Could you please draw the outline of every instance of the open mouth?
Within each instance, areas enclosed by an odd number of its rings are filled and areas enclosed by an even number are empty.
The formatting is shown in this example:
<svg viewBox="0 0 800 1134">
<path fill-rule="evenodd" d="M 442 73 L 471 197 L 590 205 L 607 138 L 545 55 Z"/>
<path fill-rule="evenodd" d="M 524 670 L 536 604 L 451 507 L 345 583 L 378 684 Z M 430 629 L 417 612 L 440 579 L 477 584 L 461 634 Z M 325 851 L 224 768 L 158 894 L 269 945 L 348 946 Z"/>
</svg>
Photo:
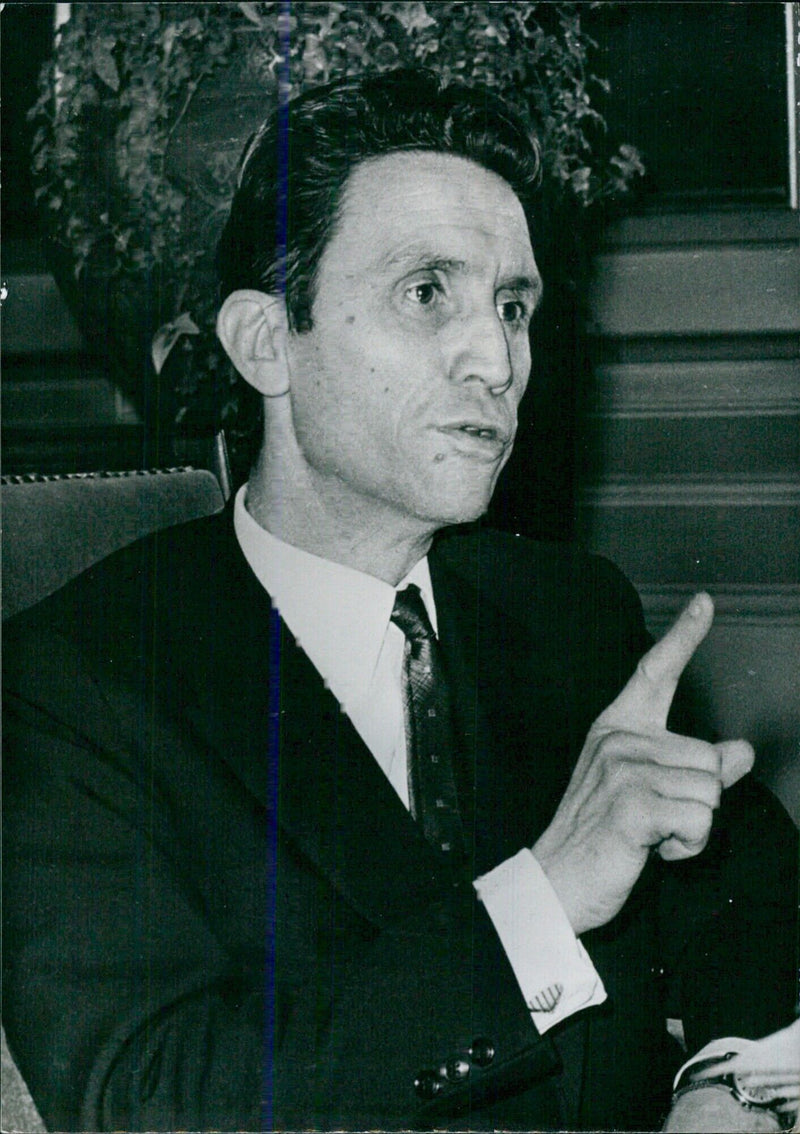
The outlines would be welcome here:
<svg viewBox="0 0 800 1134">
<path fill-rule="evenodd" d="M 500 441 L 501 437 L 496 429 L 492 427 L 472 425 L 467 424 L 458 427 L 458 431 L 473 436 L 492 441 Z"/>
<path fill-rule="evenodd" d="M 510 434 L 506 429 L 485 423 L 473 422 L 458 422 L 438 428 L 440 433 L 450 438 L 454 451 L 467 457 L 488 460 L 493 463 L 499 460 L 506 451 L 510 442 Z"/>
<path fill-rule="evenodd" d="M 508 435 L 507 431 L 491 424 L 472 422 L 464 422 L 440 427 L 440 431 L 453 437 L 464 437 L 485 442 L 497 446 L 504 446 L 508 441 Z"/>
</svg>

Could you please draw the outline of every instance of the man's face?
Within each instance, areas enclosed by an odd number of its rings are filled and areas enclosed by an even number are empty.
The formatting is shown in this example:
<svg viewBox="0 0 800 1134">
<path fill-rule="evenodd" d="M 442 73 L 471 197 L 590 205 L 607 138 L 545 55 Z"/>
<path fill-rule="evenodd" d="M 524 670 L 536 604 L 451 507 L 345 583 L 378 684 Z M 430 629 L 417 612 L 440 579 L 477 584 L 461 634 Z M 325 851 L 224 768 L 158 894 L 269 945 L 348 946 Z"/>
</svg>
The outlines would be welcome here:
<svg viewBox="0 0 800 1134">
<path fill-rule="evenodd" d="M 541 287 L 523 210 L 511 188 L 502 178 L 467 160 L 440 153 L 414 152 L 382 156 L 357 166 L 346 184 L 340 222 L 320 261 L 311 332 L 289 335 L 288 354 L 294 432 L 318 492 L 354 521 L 395 524 L 398 536 L 475 519 L 486 510 L 498 477 L 511 452 L 519 406 L 530 372 L 528 324 Z"/>
</svg>

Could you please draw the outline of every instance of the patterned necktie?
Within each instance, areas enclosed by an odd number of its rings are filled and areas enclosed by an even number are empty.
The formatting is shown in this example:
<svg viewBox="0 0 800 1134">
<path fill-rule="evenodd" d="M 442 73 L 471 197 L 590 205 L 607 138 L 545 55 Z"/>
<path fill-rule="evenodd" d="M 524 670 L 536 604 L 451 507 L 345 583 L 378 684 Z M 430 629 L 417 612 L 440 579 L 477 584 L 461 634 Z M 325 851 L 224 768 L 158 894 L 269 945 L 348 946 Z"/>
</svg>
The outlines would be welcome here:
<svg viewBox="0 0 800 1134">
<path fill-rule="evenodd" d="M 418 586 L 410 585 L 397 595 L 391 618 L 406 636 L 404 660 L 404 695 L 411 813 L 422 826 L 425 838 L 455 863 L 464 855 L 464 838 L 453 771 L 452 755 L 454 740 L 448 694 L 438 644 Z"/>
</svg>

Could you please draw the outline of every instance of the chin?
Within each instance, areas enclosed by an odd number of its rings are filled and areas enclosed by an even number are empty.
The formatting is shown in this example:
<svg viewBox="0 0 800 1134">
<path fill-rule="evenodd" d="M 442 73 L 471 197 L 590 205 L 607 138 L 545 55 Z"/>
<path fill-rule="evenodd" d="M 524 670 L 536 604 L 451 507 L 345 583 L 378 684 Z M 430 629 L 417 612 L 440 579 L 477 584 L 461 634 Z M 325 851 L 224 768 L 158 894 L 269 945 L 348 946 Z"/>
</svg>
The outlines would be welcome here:
<svg viewBox="0 0 800 1134">
<path fill-rule="evenodd" d="M 445 502 L 440 502 L 438 506 L 429 510 L 426 518 L 436 525 L 437 529 L 452 526 L 474 522 L 487 512 L 491 499 L 491 494 L 482 493 L 478 499 L 476 497 Z"/>
<path fill-rule="evenodd" d="M 456 485 L 451 485 L 451 491 L 440 496 L 441 506 L 440 514 L 444 517 L 447 524 L 460 524 L 472 522 L 485 515 L 489 507 L 500 472 L 499 467 L 492 477 L 471 477 L 462 475 Z"/>
<path fill-rule="evenodd" d="M 447 475 L 415 483 L 413 495 L 407 497 L 407 515 L 413 515 L 435 530 L 445 527 L 473 522 L 485 514 L 489 507 L 501 468 L 496 466 L 491 471 L 460 463 L 447 470 Z"/>
</svg>

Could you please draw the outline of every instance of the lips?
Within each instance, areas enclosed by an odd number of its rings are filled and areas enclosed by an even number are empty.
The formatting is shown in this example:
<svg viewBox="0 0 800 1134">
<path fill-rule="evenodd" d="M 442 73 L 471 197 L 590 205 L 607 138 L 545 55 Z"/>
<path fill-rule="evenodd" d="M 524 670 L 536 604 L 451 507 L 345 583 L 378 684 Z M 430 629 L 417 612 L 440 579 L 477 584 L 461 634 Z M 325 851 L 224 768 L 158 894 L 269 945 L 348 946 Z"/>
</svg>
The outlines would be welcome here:
<svg viewBox="0 0 800 1134">
<path fill-rule="evenodd" d="M 499 439 L 498 431 L 494 427 L 488 426 L 466 425 L 459 427 L 460 431 L 488 440 L 495 440 Z"/>
<path fill-rule="evenodd" d="M 480 441 L 500 447 L 504 447 L 512 440 L 512 431 L 507 425 L 478 419 L 479 420 L 466 420 L 453 422 L 439 427 L 440 432 L 456 437 Z"/>
</svg>

